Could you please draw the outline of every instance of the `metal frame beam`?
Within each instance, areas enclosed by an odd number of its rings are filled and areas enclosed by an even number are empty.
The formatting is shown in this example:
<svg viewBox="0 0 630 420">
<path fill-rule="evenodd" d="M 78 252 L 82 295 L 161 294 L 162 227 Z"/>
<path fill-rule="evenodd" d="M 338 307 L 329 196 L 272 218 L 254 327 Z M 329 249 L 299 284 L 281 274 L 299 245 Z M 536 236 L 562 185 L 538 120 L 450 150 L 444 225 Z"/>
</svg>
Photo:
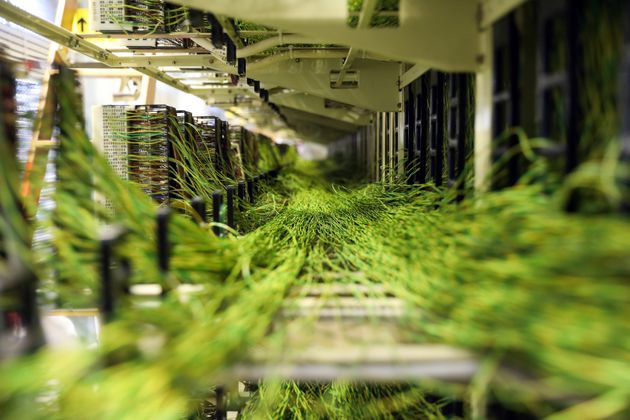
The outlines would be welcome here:
<svg viewBox="0 0 630 420">
<path fill-rule="evenodd" d="M 462 0 L 399 0 L 399 26 L 383 28 L 353 28 L 348 25 L 347 2 L 336 0 L 319 0 L 315 2 L 305 2 L 301 0 L 240 1 L 228 0 L 173 0 L 178 3 L 219 14 L 228 15 L 278 29 L 287 32 L 297 33 L 322 43 L 343 45 L 384 55 L 390 59 L 413 63 L 422 63 L 430 67 L 446 71 L 475 71 L 477 67 L 477 54 L 480 1 Z"/>
<path fill-rule="evenodd" d="M 228 17 L 224 16 L 216 16 L 216 18 L 222 26 L 225 32 L 235 45 L 238 48 L 243 48 L 244 46 L 242 39 L 239 36 L 236 29 Z"/>
<path fill-rule="evenodd" d="M 60 45 L 71 49 L 96 60 L 110 67 L 131 67 L 133 66 L 123 65 L 116 66 L 116 60 L 120 60 L 108 51 L 89 42 L 74 34 L 66 29 L 31 14 L 7 2 L 0 2 L 0 16 L 56 43 Z M 139 66 L 136 70 L 157 80 L 190 94 L 189 87 L 155 68 L 152 68 L 145 64 L 147 67 Z"/>
<path fill-rule="evenodd" d="M 402 74 L 399 79 L 399 89 L 402 89 L 410 84 L 429 70 L 428 66 L 421 64 L 416 64 Z"/>
<path fill-rule="evenodd" d="M 493 32 L 491 26 L 482 31 L 480 39 L 481 62 L 481 66 L 476 76 L 475 132 L 474 153 L 474 183 L 476 192 L 483 192 L 488 190 L 490 183 L 490 172 L 492 164 L 492 140 L 493 136 L 492 129 L 493 97 Z"/>
<path fill-rule="evenodd" d="M 354 107 L 349 106 L 348 109 L 343 108 L 339 109 L 333 108 L 326 108 L 325 103 L 325 98 L 300 92 L 293 92 L 287 93 L 279 92 L 271 97 L 271 101 L 276 104 L 282 106 L 296 109 L 318 115 L 324 117 L 333 119 L 356 125 L 367 125 L 370 121 L 370 115 L 367 111 Z"/>
<path fill-rule="evenodd" d="M 248 63 L 248 71 L 256 71 L 269 66 L 283 61 L 307 59 L 337 59 L 346 57 L 346 50 L 324 50 L 302 51 L 289 51 L 276 54 L 272 56 Z"/>
</svg>

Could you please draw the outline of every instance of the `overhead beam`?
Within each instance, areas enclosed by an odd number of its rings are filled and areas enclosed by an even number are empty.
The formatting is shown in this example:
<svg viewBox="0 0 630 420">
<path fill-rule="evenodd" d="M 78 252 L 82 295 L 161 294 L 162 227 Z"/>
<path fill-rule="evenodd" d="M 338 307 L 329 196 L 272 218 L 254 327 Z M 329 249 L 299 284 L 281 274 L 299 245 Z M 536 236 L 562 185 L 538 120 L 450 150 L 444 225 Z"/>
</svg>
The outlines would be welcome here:
<svg viewBox="0 0 630 420">
<path fill-rule="evenodd" d="M 359 129 L 357 125 L 345 122 L 335 119 L 319 115 L 309 112 L 283 106 L 281 106 L 283 113 L 289 120 L 296 119 L 296 118 L 304 121 L 341 132 L 346 133 L 352 133 Z"/>
<path fill-rule="evenodd" d="M 265 87 L 272 86 L 280 86 L 373 111 L 396 111 L 400 109 L 398 94 L 399 63 L 387 62 L 365 59 L 357 59 L 354 65 L 360 77 L 358 87 L 337 89 L 331 88 L 331 84 L 340 66 L 340 61 L 344 55 L 343 51 L 338 57 L 326 59 L 306 60 L 270 57 L 264 60 L 265 65 L 250 65 L 248 69 L 248 76 L 261 81 Z"/>
<path fill-rule="evenodd" d="M 131 32 L 123 33 L 102 33 L 88 33 L 77 35 L 83 39 L 122 39 L 126 40 L 131 39 L 178 39 L 194 37 L 204 37 L 206 38 L 211 37 L 211 33 L 187 32 L 159 33 L 135 33 Z"/>
<path fill-rule="evenodd" d="M 301 0 L 267 0 L 263 2 L 255 0 L 172 0 L 181 4 L 254 22 L 288 32 L 297 33 L 321 43 L 343 45 L 383 55 L 393 60 L 412 63 L 421 63 L 438 70 L 456 72 L 475 71 L 477 67 L 478 40 L 480 4 L 479 0 L 399 0 L 399 26 L 361 29 L 349 26 L 347 2 L 338 0 L 305 1 Z"/>
<path fill-rule="evenodd" d="M 288 93 L 279 93 L 272 96 L 271 101 L 275 104 L 303 111 L 348 123 L 358 125 L 366 125 L 370 123 L 371 117 L 371 112 L 355 107 L 349 105 L 347 108 L 327 108 L 325 104 L 326 98 L 299 92 L 290 92 Z"/>
<path fill-rule="evenodd" d="M 256 71 L 287 60 L 312 59 L 342 59 L 346 57 L 346 50 L 321 50 L 303 51 L 297 50 L 299 51 L 289 51 L 272 55 L 272 56 L 248 63 L 248 71 Z"/>
<path fill-rule="evenodd" d="M 100 78 L 123 78 L 127 77 L 142 76 L 136 70 L 128 69 L 114 69 L 107 67 L 102 68 L 80 68 L 76 69 L 77 75 L 81 77 Z"/>
</svg>

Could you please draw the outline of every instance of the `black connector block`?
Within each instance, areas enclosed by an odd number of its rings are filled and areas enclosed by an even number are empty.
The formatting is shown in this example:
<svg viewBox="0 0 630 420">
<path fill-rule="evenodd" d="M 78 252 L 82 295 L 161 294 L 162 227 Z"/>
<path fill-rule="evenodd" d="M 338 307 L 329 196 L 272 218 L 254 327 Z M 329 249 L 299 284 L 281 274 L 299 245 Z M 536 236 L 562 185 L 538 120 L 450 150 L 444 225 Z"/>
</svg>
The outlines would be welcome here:
<svg viewBox="0 0 630 420">
<path fill-rule="evenodd" d="M 198 216 L 201 223 L 203 223 L 207 222 L 207 217 L 205 203 L 204 199 L 198 196 L 193 198 L 190 202 L 191 206 Z"/>
<path fill-rule="evenodd" d="M 244 58 L 238 58 L 237 61 L 237 72 L 239 76 L 244 77 L 246 74 L 246 59 Z M 248 85 L 249 83 L 249 78 L 248 80 Z"/>
</svg>

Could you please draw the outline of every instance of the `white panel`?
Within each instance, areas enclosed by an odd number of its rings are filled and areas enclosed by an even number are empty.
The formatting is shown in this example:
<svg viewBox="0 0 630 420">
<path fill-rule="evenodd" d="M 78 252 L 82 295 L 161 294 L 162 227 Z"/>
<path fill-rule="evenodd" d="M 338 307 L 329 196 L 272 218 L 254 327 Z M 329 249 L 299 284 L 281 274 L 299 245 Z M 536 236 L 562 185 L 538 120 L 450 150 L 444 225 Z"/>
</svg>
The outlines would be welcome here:
<svg viewBox="0 0 630 420">
<path fill-rule="evenodd" d="M 103 105 L 92 107 L 92 142 L 96 148 L 106 157 L 110 165 L 119 176 L 123 179 L 128 179 L 128 162 L 127 135 L 126 112 L 130 107 L 118 105 Z M 110 201 L 95 193 L 95 201 L 103 204 L 108 208 L 112 207 Z"/>
<path fill-rule="evenodd" d="M 125 21 L 124 8 L 124 0 L 90 0 L 89 7 L 89 16 L 91 20 L 91 26 L 94 31 L 100 32 L 131 30 L 130 25 L 122 25 Z"/>
</svg>

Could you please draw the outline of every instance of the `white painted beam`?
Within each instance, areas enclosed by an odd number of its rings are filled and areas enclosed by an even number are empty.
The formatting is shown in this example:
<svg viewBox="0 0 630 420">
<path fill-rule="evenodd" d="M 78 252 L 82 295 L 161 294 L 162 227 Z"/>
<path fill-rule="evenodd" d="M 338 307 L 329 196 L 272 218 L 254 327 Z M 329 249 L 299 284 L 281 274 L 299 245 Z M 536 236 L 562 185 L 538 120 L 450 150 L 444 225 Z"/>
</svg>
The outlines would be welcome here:
<svg viewBox="0 0 630 420">
<path fill-rule="evenodd" d="M 476 67 L 479 21 L 479 2 L 474 0 L 400 0 L 400 23 L 399 27 L 361 29 L 349 27 L 347 23 L 348 15 L 347 2 L 340 0 L 319 0 L 315 1 L 293 0 L 212 0 L 175 0 L 175 2 L 193 7 L 239 18 L 293 33 L 298 33 L 318 42 L 342 45 L 379 54 L 398 61 L 423 64 L 444 71 L 474 71 Z"/>
<path fill-rule="evenodd" d="M 428 66 L 421 64 L 416 64 L 408 70 L 401 75 L 399 81 L 399 88 L 401 89 L 405 87 L 410 84 L 429 70 Z"/>
<path fill-rule="evenodd" d="M 482 59 L 476 77 L 476 94 L 474 160 L 474 184 L 476 192 L 484 192 L 489 189 L 490 181 L 490 173 L 492 162 L 491 156 L 492 136 L 493 90 L 493 37 L 492 28 L 490 27 L 481 32 L 480 43 L 480 59 Z"/>
</svg>

